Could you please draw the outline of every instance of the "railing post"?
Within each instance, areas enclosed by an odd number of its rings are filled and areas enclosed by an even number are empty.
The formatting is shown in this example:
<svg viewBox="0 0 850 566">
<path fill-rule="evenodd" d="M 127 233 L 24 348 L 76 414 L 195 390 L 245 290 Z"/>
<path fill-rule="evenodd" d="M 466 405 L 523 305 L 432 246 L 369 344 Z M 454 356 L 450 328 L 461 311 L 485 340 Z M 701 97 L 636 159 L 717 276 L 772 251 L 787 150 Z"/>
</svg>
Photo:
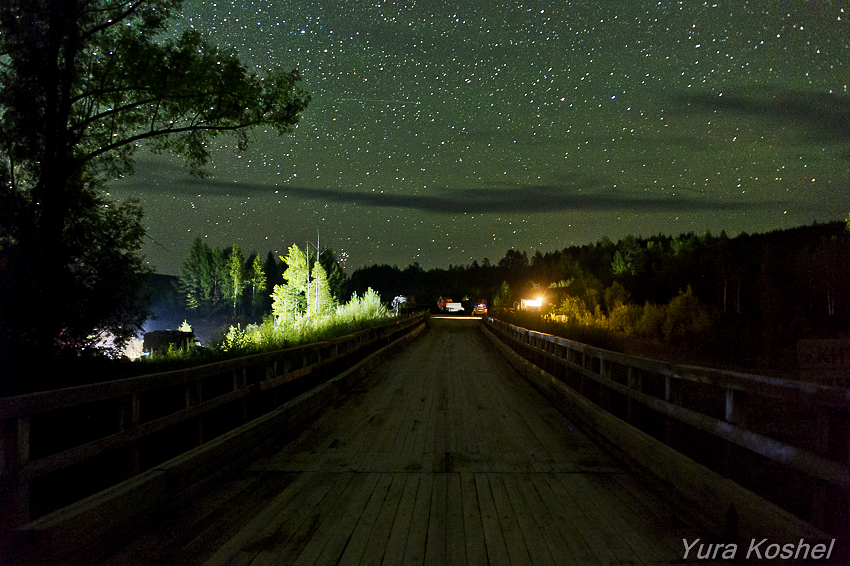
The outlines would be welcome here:
<svg viewBox="0 0 850 566">
<path fill-rule="evenodd" d="M 21 417 L 0 421 L 0 524 L 4 531 L 24 524 L 29 521 L 29 482 L 22 477 L 22 468 L 29 463 L 30 453 L 30 417 Z"/>
<path fill-rule="evenodd" d="M 600 386 L 600 407 L 609 413 L 611 409 L 610 394 L 610 389 L 606 384 L 602 383 Z M 611 362 L 600 356 L 600 375 L 604 381 L 610 381 L 612 377 Z"/>
<path fill-rule="evenodd" d="M 665 379 L 665 401 L 672 404 L 681 405 L 682 399 L 682 385 L 680 380 L 666 374 Z M 665 444 L 675 449 L 679 449 L 681 437 L 681 426 L 677 420 L 667 416 L 665 419 Z"/>
<path fill-rule="evenodd" d="M 247 368 L 243 368 L 242 370 L 233 370 L 233 391 L 237 391 L 245 388 L 247 383 Z M 239 404 L 241 411 L 241 416 L 242 424 L 248 423 L 247 406 L 247 399 L 243 396 L 239 402 Z"/>
<path fill-rule="evenodd" d="M 629 397 L 627 400 L 627 422 L 633 426 L 638 427 L 640 426 L 640 403 Z M 641 379 L 639 370 L 629 365 L 627 372 L 629 389 L 640 391 L 641 389 Z"/>
<path fill-rule="evenodd" d="M 137 428 L 140 423 L 140 400 L 139 393 L 135 392 L 122 400 L 119 412 L 119 433 Z M 139 445 L 138 441 L 131 441 L 123 450 L 123 455 L 121 464 L 122 468 L 122 478 L 126 479 L 134 476 L 138 474 L 140 470 L 140 460 Z"/>
<path fill-rule="evenodd" d="M 747 394 L 744 392 L 731 389 L 726 389 L 725 393 L 726 397 L 725 414 L 725 420 L 738 426 L 746 427 L 747 425 L 749 410 L 749 400 Z"/>
<path fill-rule="evenodd" d="M 202 400 L 202 390 L 200 380 L 192 382 L 187 382 L 185 386 L 185 404 L 187 409 L 199 405 Z M 204 440 L 203 427 L 203 415 L 198 415 L 195 419 L 195 442 L 198 447 L 202 444 Z"/>
<path fill-rule="evenodd" d="M 725 404 L 725 413 L 724 420 L 734 425 L 746 428 L 748 423 L 749 405 L 748 395 L 744 392 L 732 389 L 725 389 L 725 395 L 726 399 Z M 737 454 L 738 449 L 731 443 L 727 441 L 722 444 L 723 454 L 722 471 L 724 476 L 738 482 L 742 481 L 741 475 L 743 470 L 739 462 L 739 458 Z"/>
</svg>

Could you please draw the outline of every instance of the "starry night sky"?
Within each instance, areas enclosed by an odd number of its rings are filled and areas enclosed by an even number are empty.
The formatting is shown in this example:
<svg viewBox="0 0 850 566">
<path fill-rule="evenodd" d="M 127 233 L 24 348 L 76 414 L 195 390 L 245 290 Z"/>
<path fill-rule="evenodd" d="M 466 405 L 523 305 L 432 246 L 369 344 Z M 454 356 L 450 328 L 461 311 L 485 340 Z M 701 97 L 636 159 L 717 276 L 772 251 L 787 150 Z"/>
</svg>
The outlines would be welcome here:
<svg viewBox="0 0 850 566">
<path fill-rule="evenodd" d="M 187 0 L 176 29 L 193 26 L 214 44 L 237 53 L 248 67 L 299 69 L 313 101 L 291 137 L 255 129 L 250 150 L 240 154 L 228 138 L 220 138 L 205 180 L 190 177 L 180 159 L 139 153 L 135 176 L 112 184 L 114 197 L 142 199 L 150 239 L 144 253 L 159 273 L 176 274 L 193 238 L 201 235 L 213 248 L 239 244 L 244 253 L 284 253 L 291 244 L 321 243 L 343 257 L 348 270 L 375 263 L 445 267 L 489 258 L 494 263 L 512 248 L 532 254 L 626 236 L 726 230 L 728 236 L 846 218 L 850 204 L 850 5 L 839 0 L 685 1 L 606 0 L 573 2 L 473 0 L 455 3 L 437 0 L 373 1 Z"/>
</svg>

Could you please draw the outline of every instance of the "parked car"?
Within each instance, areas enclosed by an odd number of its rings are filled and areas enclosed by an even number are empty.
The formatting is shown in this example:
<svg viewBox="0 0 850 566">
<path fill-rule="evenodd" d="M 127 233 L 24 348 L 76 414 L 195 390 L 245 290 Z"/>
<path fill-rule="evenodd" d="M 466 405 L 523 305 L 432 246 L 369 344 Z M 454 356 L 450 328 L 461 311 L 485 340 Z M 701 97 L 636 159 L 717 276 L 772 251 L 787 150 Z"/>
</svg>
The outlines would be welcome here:
<svg viewBox="0 0 850 566">
<path fill-rule="evenodd" d="M 486 299 L 474 299 L 472 303 L 472 310 L 471 314 L 474 315 L 483 316 L 488 314 L 488 307 Z"/>
</svg>

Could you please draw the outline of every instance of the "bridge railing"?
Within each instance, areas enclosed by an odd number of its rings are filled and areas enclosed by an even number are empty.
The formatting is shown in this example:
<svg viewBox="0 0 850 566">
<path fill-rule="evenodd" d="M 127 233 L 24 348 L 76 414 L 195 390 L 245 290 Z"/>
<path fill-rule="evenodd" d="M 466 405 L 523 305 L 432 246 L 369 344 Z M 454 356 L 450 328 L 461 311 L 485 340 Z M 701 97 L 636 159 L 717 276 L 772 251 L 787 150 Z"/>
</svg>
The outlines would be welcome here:
<svg viewBox="0 0 850 566">
<path fill-rule="evenodd" d="M 730 479 L 826 532 L 848 533 L 848 496 L 850 485 L 850 390 L 791 380 L 656 361 L 613 352 L 515 326 L 488 317 L 485 323 L 506 345 L 601 408 L 645 432 L 701 464 Z"/>
<path fill-rule="evenodd" d="M 414 316 L 336 339 L 179 370 L 0 399 L 0 529 L 10 529 L 121 482 L 250 421 L 342 371 L 355 362 L 423 323 L 422 316 Z"/>
</svg>

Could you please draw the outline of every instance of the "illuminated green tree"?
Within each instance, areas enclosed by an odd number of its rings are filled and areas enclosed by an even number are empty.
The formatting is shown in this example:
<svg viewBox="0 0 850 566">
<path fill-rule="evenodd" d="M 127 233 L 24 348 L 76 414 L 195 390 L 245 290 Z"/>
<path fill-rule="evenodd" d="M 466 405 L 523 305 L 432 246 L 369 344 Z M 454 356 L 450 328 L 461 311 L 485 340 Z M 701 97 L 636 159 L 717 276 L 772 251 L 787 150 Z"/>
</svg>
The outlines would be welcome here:
<svg viewBox="0 0 850 566">
<path fill-rule="evenodd" d="M 298 88 L 299 72 L 273 69 L 260 74 L 240 62 L 237 57 L 207 44 L 196 30 L 176 31 L 170 20 L 178 15 L 182 0 L 3 0 L 0 4 L 0 266 L 0 340 L 6 356 L 15 357 L 15 352 L 54 351 L 56 346 L 83 349 L 107 330 L 122 339 L 131 335 L 146 318 L 147 310 L 138 306 L 141 273 L 147 269 L 139 250 L 144 237 L 139 204 L 112 202 L 104 184 L 117 176 L 132 174 L 135 152 L 144 143 L 153 151 L 183 155 L 191 171 L 200 175 L 216 136 L 232 134 L 240 151 L 248 145 L 247 127 L 264 126 L 281 134 L 291 133 L 310 98 Z"/>
<path fill-rule="evenodd" d="M 286 324 L 297 319 L 304 312 L 306 305 L 306 297 L 308 278 L 309 274 L 306 257 L 294 243 L 289 249 L 288 255 L 280 258 L 286 263 L 287 267 L 282 276 L 287 284 L 276 285 L 273 290 L 273 304 L 272 308 L 277 324 Z"/>
<path fill-rule="evenodd" d="M 262 310 L 263 298 L 263 291 L 265 291 L 267 286 L 267 279 L 263 265 L 258 255 L 255 255 L 251 265 L 249 283 L 251 287 L 252 296 L 251 300 L 255 315 L 258 310 Z"/>
<path fill-rule="evenodd" d="M 248 283 L 245 278 L 244 265 L 244 258 L 238 244 L 234 244 L 228 257 L 227 264 L 229 297 L 232 301 L 233 313 L 234 315 L 238 314 L 238 305 L 242 296 L 243 291 Z"/>
<path fill-rule="evenodd" d="M 313 268 L 311 281 L 309 282 L 307 296 L 307 313 L 309 317 L 320 317 L 330 312 L 335 304 L 328 283 L 328 279 L 324 268 L 320 262 L 315 262 Z"/>
</svg>

